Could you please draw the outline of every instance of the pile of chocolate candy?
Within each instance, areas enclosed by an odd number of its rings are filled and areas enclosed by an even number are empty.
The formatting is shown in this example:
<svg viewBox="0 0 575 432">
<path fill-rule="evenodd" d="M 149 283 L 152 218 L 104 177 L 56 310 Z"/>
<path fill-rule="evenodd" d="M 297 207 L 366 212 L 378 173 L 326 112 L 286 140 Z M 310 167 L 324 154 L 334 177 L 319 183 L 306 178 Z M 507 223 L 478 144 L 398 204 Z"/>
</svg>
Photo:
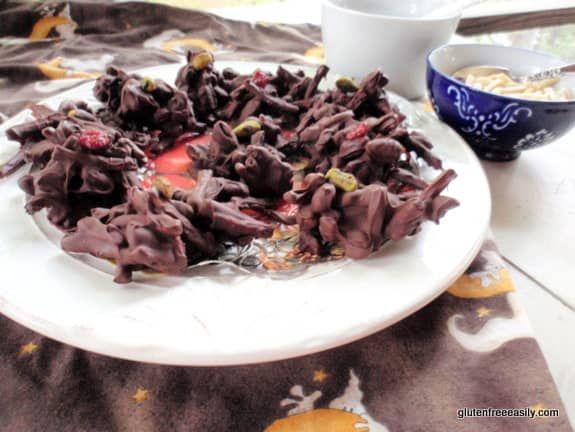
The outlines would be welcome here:
<svg viewBox="0 0 575 432">
<path fill-rule="evenodd" d="M 318 87 L 328 73 L 327 66 L 320 66 L 313 77 L 280 66 L 274 74 L 257 70 L 247 76 L 230 69 L 217 70 L 210 52 L 188 52 L 187 64 L 180 69 L 174 87 L 161 80 L 127 73 L 111 66 L 95 83 L 94 94 L 103 104 L 92 109 L 82 102 L 65 102 L 55 111 L 40 109 L 33 121 L 10 128 L 7 136 L 21 143 L 21 151 L 0 169 L 0 178 L 30 162 L 30 171 L 18 182 L 27 195 L 26 209 L 30 214 L 46 208 L 50 222 L 66 232 L 61 244 L 64 250 L 112 260 L 117 264 L 116 282 L 130 282 L 133 271 L 146 269 L 172 274 L 181 273 L 191 264 L 220 255 L 222 242 L 245 243 L 254 238 L 270 238 L 277 223 L 299 225 L 299 251 L 321 256 L 338 246 L 351 258 L 364 258 L 387 242 L 416 234 L 424 221 L 437 221 L 458 202 L 440 194 L 457 175 L 451 170 L 444 170 L 430 183 L 420 173 L 422 163 L 442 171 L 442 161 L 432 152 L 432 144 L 420 133 L 407 129 L 404 116 L 389 100 L 384 89 L 388 79 L 377 70 L 358 83 L 349 78 L 339 78 L 334 88 L 322 91 Z M 141 173 L 150 158 L 174 146 L 182 136 L 210 135 L 205 143 L 189 143 L 186 150 L 193 164 L 190 173 L 198 183 L 190 190 L 177 189 L 159 178 L 150 190 L 142 189 Z M 277 211 L 278 205 L 287 202 L 298 207 L 294 215 Z M 267 216 L 265 221 L 253 217 L 254 210 Z"/>
</svg>

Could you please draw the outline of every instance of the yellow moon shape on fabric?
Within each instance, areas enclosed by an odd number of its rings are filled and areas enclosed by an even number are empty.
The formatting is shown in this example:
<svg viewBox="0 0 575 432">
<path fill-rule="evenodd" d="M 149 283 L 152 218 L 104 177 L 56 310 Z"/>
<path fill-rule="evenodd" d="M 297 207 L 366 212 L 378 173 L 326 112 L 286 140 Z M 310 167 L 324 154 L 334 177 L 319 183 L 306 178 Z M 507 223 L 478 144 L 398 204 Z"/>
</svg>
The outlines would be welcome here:
<svg viewBox="0 0 575 432">
<path fill-rule="evenodd" d="M 91 79 L 96 78 L 101 74 L 97 73 L 78 71 L 69 70 L 61 67 L 64 60 L 60 57 L 55 58 L 55 59 L 42 63 L 37 64 L 38 69 L 47 77 L 51 79 L 79 78 L 86 79 Z"/>
<path fill-rule="evenodd" d="M 60 16 L 51 16 L 42 18 L 35 23 L 29 36 L 29 40 L 41 40 L 47 38 L 51 30 L 55 27 L 59 25 L 66 24 L 73 24 L 73 22 L 64 17 Z"/>
<path fill-rule="evenodd" d="M 485 298 L 505 294 L 515 290 L 512 280 L 509 273 L 508 269 L 503 269 L 499 271 L 499 279 L 493 279 L 488 286 L 483 286 L 482 279 L 478 277 L 473 277 L 464 274 L 454 283 L 448 288 L 447 292 L 454 296 L 462 298 Z"/>
<path fill-rule="evenodd" d="M 270 426 L 263 432 L 369 432 L 369 428 L 365 419 L 358 415 L 350 412 L 334 409 L 318 409 L 307 412 L 293 415 L 277 420 Z"/>
<path fill-rule="evenodd" d="M 315 62 L 320 63 L 325 61 L 325 51 L 323 46 L 316 46 L 309 49 L 305 52 L 304 56 L 308 59 Z"/>
</svg>

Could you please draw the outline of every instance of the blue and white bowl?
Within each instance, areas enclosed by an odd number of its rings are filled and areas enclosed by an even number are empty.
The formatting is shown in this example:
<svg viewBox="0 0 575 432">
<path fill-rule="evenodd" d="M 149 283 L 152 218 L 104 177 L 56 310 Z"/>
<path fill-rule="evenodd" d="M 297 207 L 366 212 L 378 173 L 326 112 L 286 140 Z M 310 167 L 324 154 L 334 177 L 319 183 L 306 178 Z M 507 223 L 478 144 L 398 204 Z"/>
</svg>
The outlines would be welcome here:
<svg viewBox="0 0 575 432">
<path fill-rule="evenodd" d="M 464 67 L 479 65 L 503 66 L 518 74 L 527 74 L 566 64 L 561 59 L 543 53 L 517 48 L 492 45 L 470 44 L 446 45 L 436 49 L 429 54 L 427 62 L 427 85 L 432 105 L 439 118 L 458 132 L 482 159 L 500 161 L 509 161 L 517 158 L 521 151 L 545 145 L 562 136 L 575 126 L 575 100 L 563 101 L 534 101 L 499 95 L 479 90 L 467 85 L 452 77 L 453 73 Z M 575 74 L 562 76 L 558 86 L 569 88 L 575 95 Z"/>
</svg>

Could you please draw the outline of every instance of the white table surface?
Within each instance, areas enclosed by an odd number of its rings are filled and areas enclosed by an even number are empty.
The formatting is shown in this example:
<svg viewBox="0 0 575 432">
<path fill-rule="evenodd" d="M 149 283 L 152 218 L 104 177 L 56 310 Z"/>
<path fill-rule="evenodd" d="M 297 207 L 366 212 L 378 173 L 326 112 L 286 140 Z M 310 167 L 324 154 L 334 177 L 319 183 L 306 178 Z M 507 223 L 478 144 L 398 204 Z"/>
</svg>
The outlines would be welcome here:
<svg viewBox="0 0 575 432">
<path fill-rule="evenodd" d="M 564 402 L 571 423 L 575 425 L 575 332 L 575 170 L 572 165 L 575 160 L 575 130 L 567 136 L 549 146 L 524 152 L 517 161 L 506 163 L 483 162 L 488 177 L 493 198 L 492 230 L 500 250 L 507 261 L 531 321 L 536 336 Z M 215 9 L 211 12 L 235 20 L 293 23 L 320 23 L 322 17 L 318 0 L 287 0 L 281 3 L 259 6 Z"/>
</svg>

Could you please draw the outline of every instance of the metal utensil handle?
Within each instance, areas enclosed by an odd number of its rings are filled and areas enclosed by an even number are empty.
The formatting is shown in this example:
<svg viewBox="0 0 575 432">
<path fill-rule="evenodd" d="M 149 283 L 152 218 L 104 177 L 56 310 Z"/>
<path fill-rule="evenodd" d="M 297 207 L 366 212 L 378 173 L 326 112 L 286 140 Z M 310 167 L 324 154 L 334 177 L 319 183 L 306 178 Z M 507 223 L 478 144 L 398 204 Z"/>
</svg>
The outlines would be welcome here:
<svg viewBox="0 0 575 432">
<path fill-rule="evenodd" d="M 561 66 L 563 67 L 559 68 L 560 72 L 560 73 L 571 72 L 575 72 L 575 64 L 568 64 L 570 65 Z"/>
<path fill-rule="evenodd" d="M 531 81 L 536 81 L 545 79 L 554 78 L 558 76 L 563 73 L 570 72 L 575 72 L 575 64 L 569 64 L 558 68 L 547 70 L 532 74 L 527 79 Z"/>
</svg>

